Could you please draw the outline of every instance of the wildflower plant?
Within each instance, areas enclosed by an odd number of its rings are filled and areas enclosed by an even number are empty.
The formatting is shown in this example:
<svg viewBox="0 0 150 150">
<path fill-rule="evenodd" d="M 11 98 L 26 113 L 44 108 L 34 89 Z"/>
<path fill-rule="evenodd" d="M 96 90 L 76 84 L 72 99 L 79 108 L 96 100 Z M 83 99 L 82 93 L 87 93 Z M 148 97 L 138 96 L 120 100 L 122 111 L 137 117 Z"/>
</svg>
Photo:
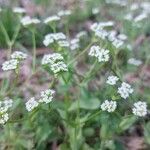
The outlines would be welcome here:
<svg viewBox="0 0 150 150">
<path fill-rule="evenodd" d="M 114 150 L 120 149 L 120 137 L 126 134 L 127 130 L 129 135 L 132 131 L 130 127 L 137 128 L 134 126 L 137 122 L 142 129 L 144 125 L 144 136 L 147 140 L 149 145 L 150 134 L 147 131 L 149 124 L 148 118 L 149 112 L 148 92 L 141 93 L 147 90 L 141 74 L 135 73 L 139 78 L 137 82 L 127 75 L 139 70 L 144 66 L 144 70 L 149 64 L 149 55 L 145 55 L 146 56 L 139 59 L 140 55 L 134 55 L 134 38 L 128 31 L 127 27 L 123 24 L 127 19 L 140 25 L 149 13 L 143 2 L 141 2 L 142 10 L 142 14 L 138 16 L 125 14 L 119 14 L 116 16 L 111 16 L 112 20 L 105 18 L 98 18 L 102 10 L 96 5 L 91 8 L 91 12 L 95 19 L 88 24 L 88 29 L 79 27 L 78 21 L 90 18 L 90 13 L 84 13 L 88 16 L 84 16 L 75 17 L 77 22 L 75 25 L 69 20 L 73 15 L 77 15 L 77 10 L 68 9 L 57 12 L 49 17 L 29 17 L 25 8 L 17 7 L 12 8 L 11 12 L 17 17 L 18 24 L 11 37 L 2 19 L 0 22 L 0 31 L 3 35 L 7 45 L 7 50 L 9 54 L 0 60 L 0 64 L 3 78 L 0 82 L 1 86 L 0 91 L 0 124 L 5 137 L 3 137 L 3 145 L 9 149 L 46 149 L 50 145 L 61 150 L 89 150 L 99 149 L 103 150 L 107 149 Z M 113 1 L 105 0 L 100 7 L 107 7 L 113 5 L 117 5 L 116 9 L 122 9 L 122 11 L 127 11 L 128 3 L 120 1 Z M 30 38 L 32 32 L 32 43 L 29 47 L 24 43 L 20 37 L 29 33 Z M 64 17 L 70 24 L 65 24 L 65 30 L 62 25 Z M 84 5 L 85 7 L 91 2 L 85 1 Z M 137 6 L 132 6 L 131 11 L 135 10 Z M 134 24 L 130 23 L 130 28 L 134 28 Z M 41 50 L 36 46 L 40 44 Z M 141 56 L 148 52 L 145 50 Z M 0 9 L 1 14 L 4 8 Z M 78 33 L 74 34 L 78 29 Z M 140 49 L 144 49 L 141 45 Z M 111 9 L 116 12 L 114 8 Z"/>
</svg>

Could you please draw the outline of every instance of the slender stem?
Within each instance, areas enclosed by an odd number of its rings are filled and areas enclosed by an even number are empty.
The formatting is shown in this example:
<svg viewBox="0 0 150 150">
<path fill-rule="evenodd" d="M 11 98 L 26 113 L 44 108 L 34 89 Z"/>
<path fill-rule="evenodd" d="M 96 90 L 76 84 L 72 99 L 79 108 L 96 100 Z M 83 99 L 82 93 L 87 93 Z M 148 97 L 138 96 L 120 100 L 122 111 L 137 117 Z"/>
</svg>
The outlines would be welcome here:
<svg viewBox="0 0 150 150">
<path fill-rule="evenodd" d="M 32 69 L 34 70 L 32 70 L 34 74 L 35 70 L 36 64 L 36 46 L 35 33 L 34 28 L 32 31 L 32 37 L 33 51 L 33 56 Z"/>
<path fill-rule="evenodd" d="M 83 51 L 76 56 L 73 60 L 68 63 L 68 65 L 71 65 L 73 63 L 79 58 L 90 48 L 93 43 L 92 41 Z"/>
<path fill-rule="evenodd" d="M 81 85 L 88 79 L 94 70 L 97 64 L 97 59 L 95 59 L 95 61 L 91 68 L 90 69 L 87 73 L 85 77 L 81 83 Z"/>
</svg>

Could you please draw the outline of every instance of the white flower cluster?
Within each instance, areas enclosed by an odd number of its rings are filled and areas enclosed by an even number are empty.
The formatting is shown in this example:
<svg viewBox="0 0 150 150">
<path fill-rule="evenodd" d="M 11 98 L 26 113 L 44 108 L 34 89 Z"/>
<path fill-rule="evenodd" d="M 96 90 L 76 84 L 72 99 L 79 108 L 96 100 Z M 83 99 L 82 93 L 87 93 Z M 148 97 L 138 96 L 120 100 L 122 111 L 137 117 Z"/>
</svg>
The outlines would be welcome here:
<svg viewBox="0 0 150 150">
<path fill-rule="evenodd" d="M 2 65 L 2 70 L 7 71 L 9 70 L 13 70 L 17 69 L 18 65 L 20 61 L 27 58 L 27 54 L 24 53 L 19 51 L 15 51 L 12 55 L 11 53 L 11 58 L 13 59 L 4 62 Z"/>
<path fill-rule="evenodd" d="M 71 10 L 62 10 L 58 12 L 58 16 L 60 17 L 67 16 L 71 15 Z"/>
<path fill-rule="evenodd" d="M 31 111 L 37 107 L 38 107 L 39 103 L 36 101 L 34 97 L 31 98 L 27 101 L 25 105 L 26 105 L 26 107 L 27 111 Z"/>
<path fill-rule="evenodd" d="M 42 65 L 50 64 L 51 65 L 55 63 L 56 61 L 60 61 L 63 60 L 63 56 L 59 53 L 55 53 L 51 54 L 47 54 L 45 55 L 44 56 L 42 60 Z"/>
<path fill-rule="evenodd" d="M 57 53 L 53 53 L 53 54 L 44 55 L 43 59 L 42 60 L 42 65 L 46 65 L 49 64 L 50 65 L 50 69 L 55 73 L 53 74 L 56 74 L 61 71 L 68 71 L 67 65 L 61 60 L 63 60 L 63 56 L 61 54 Z"/>
<path fill-rule="evenodd" d="M 60 61 L 51 65 L 51 69 L 54 73 L 55 74 L 60 73 L 58 72 L 64 71 L 64 72 L 68 71 L 67 65 L 62 61 Z"/>
<path fill-rule="evenodd" d="M 66 35 L 61 32 L 57 33 L 55 33 L 47 34 L 44 38 L 43 43 L 45 46 L 49 46 L 51 44 L 55 42 L 62 41 L 66 41 Z"/>
<path fill-rule="evenodd" d="M 95 36 L 97 36 L 104 40 L 108 39 L 111 43 L 112 41 L 112 45 L 116 47 L 117 48 L 118 48 L 123 45 L 124 41 L 128 38 L 127 37 L 125 34 L 121 34 L 117 35 L 117 32 L 113 30 L 109 31 L 107 31 L 103 28 L 107 27 L 114 26 L 114 22 L 110 21 L 106 22 L 95 23 L 91 26 L 91 30 L 95 33 Z"/>
<path fill-rule="evenodd" d="M 0 124 L 4 124 L 8 121 L 9 117 L 8 112 L 9 108 L 11 108 L 13 103 L 12 99 L 5 98 L 4 101 L 0 101 Z"/>
<path fill-rule="evenodd" d="M 21 23 L 23 26 L 27 26 L 35 24 L 39 24 L 40 22 L 40 20 L 36 18 L 31 18 L 30 16 L 26 16 L 21 19 Z"/>
<path fill-rule="evenodd" d="M 52 101 L 55 91 L 50 89 L 46 89 L 48 90 L 42 91 L 38 102 L 37 100 L 36 102 L 35 97 L 30 98 L 26 103 L 25 105 L 26 105 L 27 112 L 28 110 L 29 112 L 38 107 L 40 103 L 50 103 Z"/>
<path fill-rule="evenodd" d="M 13 7 L 13 12 L 16 13 L 21 14 L 26 13 L 26 10 L 24 8 L 20 7 L 15 7 L 14 9 Z"/>
<path fill-rule="evenodd" d="M 100 46 L 92 46 L 90 49 L 89 56 L 96 57 L 97 58 L 99 62 L 105 62 L 109 61 L 109 50 L 104 49 L 99 47 Z"/>
<path fill-rule="evenodd" d="M 95 15 L 99 13 L 100 12 L 99 8 L 95 7 L 96 8 L 92 8 L 92 14 Z"/>
<path fill-rule="evenodd" d="M 135 116 L 140 116 L 140 117 L 148 115 L 147 114 L 147 106 L 146 102 L 139 101 L 135 103 L 134 102 L 134 106 L 132 110 L 133 114 L 137 115 Z"/>
<path fill-rule="evenodd" d="M 50 103 L 52 101 L 54 93 L 55 93 L 55 91 L 50 89 L 48 89 L 46 90 L 41 92 L 41 97 L 39 101 L 40 102 Z"/>
<path fill-rule="evenodd" d="M 16 59 L 10 59 L 12 60 L 5 61 L 2 65 L 2 70 L 6 71 L 11 70 L 15 70 L 17 68 L 19 61 Z"/>
<path fill-rule="evenodd" d="M 130 58 L 128 61 L 128 63 L 136 66 L 140 66 L 142 63 L 142 61 L 134 58 Z"/>
<path fill-rule="evenodd" d="M 14 59 L 22 60 L 27 58 L 27 54 L 24 53 L 20 51 L 15 51 L 15 52 L 11 54 L 11 58 Z"/>
<path fill-rule="evenodd" d="M 51 16 L 45 19 L 44 22 L 46 24 L 47 24 L 61 20 L 60 19 L 60 17 L 56 15 L 52 16 Z"/>
<path fill-rule="evenodd" d="M 110 76 L 109 76 L 106 82 L 106 83 L 111 85 L 115 85 L 116 83 L 119 79 L 117 76 L 112 76 L 114 75 Z"/>
<path fill-rule="evenodd" d="M 111 99 L 111 101 L 105 100 L 101 105 L 101 109 L 104 111 L 110 112 L 114 112 L 116 110 L 117 106 L 117 105 L 116 101 L 112 101 Z"/>
<path fill-rule="evenodd" d="M 133 93 L 133 89 L 131 87 L 128 83 L 123 82 L 121 85 L 122 86 L 118 88 L 118 93 L 119 93 L 121 97 L 125 99 L 129 97 L 129 95 Z"/>
<path fill-rule="evenodd" d="M 79 48 L 80 47 L 79 42 L 80 42 L 79 38 L 75 38 L 71 40 L 70 43 L 70 48 L 71 50 L 75 50 Z"/>
</svg>

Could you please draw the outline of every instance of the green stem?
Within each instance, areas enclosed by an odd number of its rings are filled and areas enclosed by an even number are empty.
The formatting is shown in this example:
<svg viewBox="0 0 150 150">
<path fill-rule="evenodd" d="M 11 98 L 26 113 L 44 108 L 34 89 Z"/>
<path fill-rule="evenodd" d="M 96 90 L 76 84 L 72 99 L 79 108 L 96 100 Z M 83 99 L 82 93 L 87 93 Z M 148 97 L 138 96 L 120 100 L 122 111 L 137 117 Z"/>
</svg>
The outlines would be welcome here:
<svg viewBox="0 0 150 150">
<path fill-rule="evenodd" d="M 32 30 L 32 37 L 33 51 L 33 60 L 32 64 L 33 74 L 35 72 L 36 62 L 36 43 L 35 36 L 35 32 L 36 31 Z"/>
<path fill-rule="evenodd" d="M 76 56 L 73 60 L 68 63 L 68 66 L 72 64 L 78 59 L 90 48 L 93 43 L 92 41 L 83 51 Z"/>
</svg>

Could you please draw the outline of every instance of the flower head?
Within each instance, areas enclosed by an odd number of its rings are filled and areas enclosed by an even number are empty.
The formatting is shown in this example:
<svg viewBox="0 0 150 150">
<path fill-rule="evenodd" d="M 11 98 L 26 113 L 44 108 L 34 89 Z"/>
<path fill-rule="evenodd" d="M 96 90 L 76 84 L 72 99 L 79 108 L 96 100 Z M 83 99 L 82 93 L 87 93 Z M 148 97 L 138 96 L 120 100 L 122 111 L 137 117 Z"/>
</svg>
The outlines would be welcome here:
<svg viewBox="0 0 150 150">
<path fill-rule="evenodd" d="M 62 17 L 65 16 L 71 15 L 71 10 L 62 10 L 58 12 L 58 16 Z"/>
<path fill-rule="evenodd" d="M 14 59 L 10 59 L 12 60 L 6 61 L 2 64 L 2 70 L 6 71 L 9 70 L 13 70 L 17 68 L 19 62 L 17 61 L 19 60 Z"/>
<path fill-rule="evenodd" d="M 110 101 L 106 100 L 101 104 L 101 108 L 103 111 L 114 112 L 117 107 L 117 105 L 116 101 L 111 101 L 113 100 Z"/>
<path fill-rule="evenodd" d="M 56 74 L 61 71 L 66 71 L 64 72 L 68 71 L 67 65 L 62 61 L 60 61 L 51 65 L 51 69 L 54 73 L 55 74 Z"/>
<path fill-rule="evenodd" d="M 115 85 L 116 83 L 119 79 L 117 76 L 109 76 L 106 82 L 106 83 L 111 85 Z"/>
<path fill-rule="evenodd" d="M 61 19 L 60 18 L 60 17 L 56 15 L 52 16 L 51 16 L 45 19 L 44 22 L 46 24 L 53 22 L 55 22 Z"/>
<path fill-rule="evenodd" d="M 92 56 L 97 58 L 99 62 L 104 62 L 109 61 L 109 50 L 103 49 L 98 46 L 92 46 L 89 53 L 89 56 Z"/>
<path fill-rule="evenodd" d="M 15 7 L 14 9 L 13 7 L 13 12 L 16 13 L 21 14 L 26 12 L 26 10 L 24 8 L 20 7 Z"/>
<path fill-rule="evenodd" d="M 15 51 L 12 55 L 11 53 L 11 58 L 14 59 L 22 60 L 27 58 L 27 54 L 24 53 L 20 51 Z"/>
<path fill-rule="evenodd" d="M 121 85 L 122 86 L 118 88 L 118 92 L 122 98 L 127 99 L 125 98 L 129 97 L 130 94 L 133 93 L 133 89 L 131 87 L 128 83 L 123 82 Z"/>
<path fill-rule="evenodd" d="M 33 96 L 32 98 L 27 101 L 25 105 L 26 105 L 26 107 L 27 111 L 31 111 L 39 105 L 39 104 L 35 99 Z"/>
<path fill-rule="evenodd" d="M 54 90 L 49 89 L 41 92 L 41 97 L 39 101 L 40 102 L 50 103 L 52 100 L 53 96 L 55 92 Z"/>
<path fill-rule="evenodd" d="M 44 56 L 42 60 L 42 65 L 51 64 L 53 64 L 57 61 L 63 60 L 63 56 L 61 54 L 57 53 L 52 53 L 54 54 L 50 54 L 44 55 Z"/>
<path fill-rule="evenodd" d="M 0 118 L 0 124 L 5 124 L 8 120 L 9 118 L 8 113 L 5 113 L 1 115 Z"/>
<path fill-rule="evenodd" d="M 139 101 L 135 103 L 134 102 L 134 107 L 132 109 L 133 114 L 137 115 L 135 116 L 140 116 L 140 117 L 148 115 L 147 114 L 147 106 L 146 102 Z"/>
<path fill-rule="evenodd" d="M 40 20 L 36 18 L 32 18 L 28 16 L 26 16 L 22 18 L 21 21 L 22 25 L 24 26 L 28 26 L 34 24 L 39 24 L 40 22 Z"/>
</svg>

